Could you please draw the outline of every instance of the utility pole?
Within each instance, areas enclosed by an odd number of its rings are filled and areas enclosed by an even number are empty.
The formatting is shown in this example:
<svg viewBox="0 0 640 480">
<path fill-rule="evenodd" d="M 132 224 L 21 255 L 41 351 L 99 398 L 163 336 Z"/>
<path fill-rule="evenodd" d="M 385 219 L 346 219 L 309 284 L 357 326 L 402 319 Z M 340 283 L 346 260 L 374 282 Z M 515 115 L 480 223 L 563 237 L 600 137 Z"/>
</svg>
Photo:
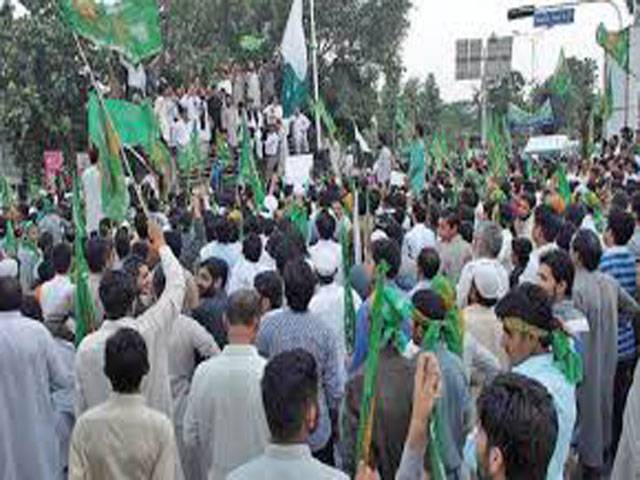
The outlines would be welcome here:
<svg viewBox="0 0 640 480">
<path fill-rule="evenodd" d="M 315 17 L 314 0 L 310 0 L 310 17 L 311 39 L 312 62 L 314 97 L 316 108 L 314 108 L 316 136 L 316 142 L 317 152 L 320 152 L 322 145 L 322 135 L 320 117 L 319 112 L 317 107 L 319 99 L 318 65 L 317 62 L 317 43 L 316 34 Z"/>
</svg>

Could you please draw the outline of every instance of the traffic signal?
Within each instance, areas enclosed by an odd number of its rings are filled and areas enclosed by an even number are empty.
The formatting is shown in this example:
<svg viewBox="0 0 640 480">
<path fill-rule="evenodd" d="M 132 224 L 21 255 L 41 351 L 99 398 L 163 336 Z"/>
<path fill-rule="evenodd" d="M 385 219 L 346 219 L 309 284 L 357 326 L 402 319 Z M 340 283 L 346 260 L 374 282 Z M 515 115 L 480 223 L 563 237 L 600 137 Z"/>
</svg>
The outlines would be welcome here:
<svg viewBox="0 0 640 480">
<path fill-rule="evenodd" d="M 524 6 L 510 9 L 508 11 L 507 17 L 509 21 L 533 16 L 535 12 L 536 8 L 532 5 L 527 5 L 529 6 Z"/>
</svg>

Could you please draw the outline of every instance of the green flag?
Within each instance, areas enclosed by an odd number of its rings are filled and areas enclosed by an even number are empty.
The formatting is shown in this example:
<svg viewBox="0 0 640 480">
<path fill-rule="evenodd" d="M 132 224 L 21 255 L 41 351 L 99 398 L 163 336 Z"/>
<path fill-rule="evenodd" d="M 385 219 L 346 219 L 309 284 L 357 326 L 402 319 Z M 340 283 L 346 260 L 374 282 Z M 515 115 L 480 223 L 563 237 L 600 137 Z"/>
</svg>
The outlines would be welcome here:
<svg viewBox="0 0 640 480">
<path fill-rule="evenodd" d="M 356 461 L 364 460 L 368 461 L 373 425 L 373 418 L 375 407 L 375 393 L 377 380 L 381 341 L 384 322 L 382 311 L 385 302 L 384 297 L 384 281 L 388 267 L 383 263 L 376 268 L 375 289 L 373 295 L 373 300 L 370 312 L 370 320 L 369 347 L 365 362 L 363 390 L 359 413 L 359 422 L 357 435 L 356 454 Z"/>
<path fill-rule="evenodd" d="M 281 51 L 284 65 L 282 98 L 284 117 L 287 118 L 294 114 L 296 108 L 304 104 L 307 94 L 306 80 L 308 67 L 307 52 L 307 47 L 304 33 L 303 18 L 303 0 L 293 0 L 281 46 Z"/>
<path fill-rule="evenodd" d="M 507 148 L 500 128 L 500 124 L 496 119 L 492 119 L 489 123 L 488 130 L 488 161 L 490 170 L 495 177 L 501 179 L 506 177 L 508 168 L 507 166 L 508 162 L 507 156 L 508 156 Z"/>
<path fill-rule="evenodd" d="M 334 138 L 337 130 L 335 123 L 332 117 L 328 111 L 325 104 L 321 98 L 316 102 L 311 101 L 311 106 L 315 114 L 319 116 L 329 135 L 332 139 Z"/>
<path fill-rule="evenodd" d="M 348 354 L 353 353 L 355 335 L 356 315 L 354 304 L 353 292 L 351 280 L 351 264 L 349 252 L 350 243 L 348 229 L 343 221 L 341 224 L 340 236 L 342 259 L 342 268 L 344 276 L 344 314 L 345 342 Z"/>
<path fill-rule="evenodd" d="M 74 272 L 75 294 L 74 300 L 76 329 L 75 334 L 75 342 L 78 346 L 83 338 L 94 329 L 96 323 L 97 317 L 95 306 L 89 285 L 89 270 L 83 246 L 87 238 L 86 234 L 85 219 L 81 201 L 79 183 L 76 175 L 74 175 L 73 186 L 73 218 L 75 226 L 74 253 Z"/>
<path fill-rule="evenodd" d="M 240 169 L 240 181 L 246 185 L 251 186 L 257 208 L 261 207 L 266 196 L 264 188 L 256 167 L 251 148 L 251 144 L 246 117 L 242 119 L 241 136 Z"/>
<path fill-rule="evenodd" d="M 426 156 L 424 140 L 421 138 L 415 138 L 410 145 L 408 150 L 409 158 L 409 175 L 412 194 L 415 196 L 419 196 L 425 188 L 426 178 Z"/>
<path fill-rule="evenodd" d="M 601 100 L 602 104 L 601 106 L 602 116 L 605 120 L 609 119 L 613 113 L 614 107 L 614 97 L 612 80 L 611 71 L 607 67 L 605 75 L 605 90 Z"/>
<path fill-rule="evenodd" d="M 559 164 L 557 168 L 555 173 L 557 184 L 557 193 L 561 196 L 565 203 L 565 208 L 568 207 L 571 202 L 571 191 L 568 179 L 566 173 L 566 169 L 563 164 Z"/>
<path fill-rule="evenodd" d="M 571 93 L 572 89 L 572 79 L 570 70 L 563 49 L 561 49 L 556 69 L 551 80 L 551 85 L 550 85 L 552 92 L 561 97 L 565 97 Z"/>
<path fill-rule="evenodd" d="M 162 44 L 158 10 L 155 0 L 58 0 L 62 17 L 71 28 L 80 35 L 89 39 L 98 45 L 119 51 L 135 64 L 139 63 L 143 60 L 160 52 L 162 48 Z"/>
<path fill-rule="evenodd" d="M 216 135 L 216 152 L 218 161 L 222 170 L 226 169 L 226 168 L 231 160 L 231 155 L 226 137 L 226 136 L 218 132 Z"/>
<path fill-rule="evenodd" d="M 3 244 L 3 249 L 9 256 L 13 257 L 17 256 L 18 245 L 17 240 L 15 236 L 14 226 L 12 220 L 8 220 L 6 223 L 6 230 L 4 239 Z"/>
<path fill-rule="evenodd" d="M 152 105 L 147 101 L 139 105 L 119 99 L 105 99 L 104 103 L 110 119 L 123 145 L 130 147 L 142 146 L 145 151 L 150 152 L 156 140 L 160 138 L 159 128 Z M 89 134 L 92 141 L 99 133 L 97 121 L 92 123 L 92 117 L 97 117 L 100 107 L 100 102 L 96 93 L 91 91 L 89 98 L 88 112 L 90 129 Z"/>
<path fill-rule="evenodd" d="M 628 72 L 630 68 L 630 32 L 629 28 L 623 30 L 618 32 L 608 32 L 604 24 L 600 22 L 596 35 L 597 44 L 602 47 L 608 55 L 612 57 L 621 68 Z"/>
<path fill-rule="evenodd" d="M 189 143 L 183 148 L 179 150 L 176 159 L 178 167 L 183 173 L 188 175 L 196 168 L 200 166 L 204 163 L 201 152 L 198 131 L 196 127 L 194 126 L 191 133 Z"/>
<path fill-rule="evenodd" d="M 121 151 L 120 138 L 105 111 L 97 100 L 92 104 L 91 98 L 89 104 L 88 127 L 90 140 L 98 149 L 100 158 L 102 207 L 105 214 L 108 218 L 120 222 L 126 217 L 129 200 L 128 192 L 124 175 L 122 162 L 120 157 Z"/>
<path fill-rule="evenodd" d="M 308 237 L 309 228 L 308 223 L 308 215 L 306 207 L 295 202 L 289 207 L 287 213 L 287 217 L 300 233 L 306 242 Z"/>
</svg>

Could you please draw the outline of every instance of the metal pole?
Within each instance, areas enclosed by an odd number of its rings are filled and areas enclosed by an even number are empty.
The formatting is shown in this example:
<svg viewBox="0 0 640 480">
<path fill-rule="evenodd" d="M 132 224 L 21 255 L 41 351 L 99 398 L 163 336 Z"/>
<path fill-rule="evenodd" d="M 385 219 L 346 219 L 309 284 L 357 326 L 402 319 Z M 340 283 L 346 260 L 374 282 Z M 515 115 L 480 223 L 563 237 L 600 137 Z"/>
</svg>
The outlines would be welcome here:
<svg viewBox="0 0 640 480">
<path fill-rule="evenodd" d="M 482 62 L 481 66 L 482 70 L 481 91 L 481 130 L 482 146 L 486 148 L 487 144 L 488 100 L 488 83 L 486 73 L 486 65 L 488 53 L 486 49 L 486 45 L 483 40 L 483 47 Z"/>
<path fill-rule="evenodd" d="M 314 88 L 314 97 L 315 103 L 317 106 L 319 99 L 318 69 L 317 60 L 317 47 L 314 5 L 314 0 L 310 0 L 310 16 L 311 38 L 312 64 Z M 315 108 L 315 113 L 316 143 L 317 151 L 321 151 L 322 139 L 322 135 L 320 117 L 318 108 Z"/>
</svg>

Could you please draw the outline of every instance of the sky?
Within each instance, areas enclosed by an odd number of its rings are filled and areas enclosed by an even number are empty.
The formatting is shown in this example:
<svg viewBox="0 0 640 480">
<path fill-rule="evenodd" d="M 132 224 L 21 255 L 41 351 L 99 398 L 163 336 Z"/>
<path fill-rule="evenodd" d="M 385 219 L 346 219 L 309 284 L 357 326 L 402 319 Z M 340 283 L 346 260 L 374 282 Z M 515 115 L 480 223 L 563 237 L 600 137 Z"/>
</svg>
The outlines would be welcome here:
<svg viewBox="0 0 640 480">
<path fill-rule="evenodd" d="M 509 22 L 507 18 L 507 10 L 514 7 L 531 4 L 541 6 L 559 2 L 534 0 L 414 0 L 414 5 L 410 15 L 411 26 L 403 47 L 403 58 L 405 69 L 405 79 L 413 76 L 424 79 L 429 72 L 434 73 L 444 101 L 450 101 L 470 99 L 473 91 L 479 87 L 479 81 L 455 81 L 455 41 L 459 38 L 485 38 L 494 33 L 499 36 L 511 35 L 514 30 L 520 34 L 514 36 L 513 59 L 513 69 L 521 71 L 528 83 L 534 78 L 539 81 L 553 73 L 561 48 L 564 48 L 566 56 L 589 57 L 596 59 L 602 68 L 604 54 L 594 39 L 598 23 L 604 22 L 608 30 L 619 30 L 618 17 L 613 7 L 604 3 L 594 4 L 584 4 L 576 7 L 574 24 L 557 26 L 551 29 L 534 28 L 532 17 Z M 619 6 L 623 14 L 623 20 L 628 24 L 630 20 L 623 0 L 614 0 Z M 532 53 L 532 42 L 535 47 L 535 57 Z"/>
</svg>

